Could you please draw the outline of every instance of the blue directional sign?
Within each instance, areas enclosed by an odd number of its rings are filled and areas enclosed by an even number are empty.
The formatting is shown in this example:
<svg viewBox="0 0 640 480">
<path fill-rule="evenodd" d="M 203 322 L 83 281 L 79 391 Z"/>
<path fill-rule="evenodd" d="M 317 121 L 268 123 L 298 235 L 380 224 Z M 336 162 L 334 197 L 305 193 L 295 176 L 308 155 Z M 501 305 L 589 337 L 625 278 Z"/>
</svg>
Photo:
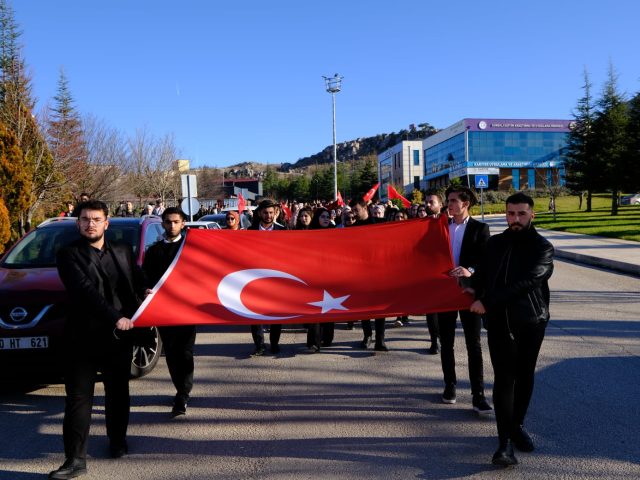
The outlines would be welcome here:
<svg viewBox="0 0 640 480">
<path fill-rule="evenodd" d="M 477 189 L 481 189 L 488 188 L 488 175 L 475 175 L 475 188 Z"/>
</svg>

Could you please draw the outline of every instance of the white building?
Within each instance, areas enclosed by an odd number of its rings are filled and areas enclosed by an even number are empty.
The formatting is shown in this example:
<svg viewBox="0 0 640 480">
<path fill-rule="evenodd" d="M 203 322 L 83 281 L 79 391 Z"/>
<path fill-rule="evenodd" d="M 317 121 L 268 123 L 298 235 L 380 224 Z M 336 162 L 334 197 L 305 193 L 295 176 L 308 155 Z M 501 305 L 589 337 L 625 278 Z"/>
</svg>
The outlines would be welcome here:
<svg viewBox="0 0 640 480">
<path fill-rule="evenodd" d="M 424 174 L 423 140 L 405 140 L 391 147 L 378 155 L 378 175 L 380 186 L 378 192 L 379 196 L 382 200 L 386 200 L 387 196 L 387 185 L 391 184 L 397 187 L 402 186 L 402 191 L 398 189 L 401 194 L 409 197 L 414 189 L 423 189 L 422 181 Z"/>
</svg>

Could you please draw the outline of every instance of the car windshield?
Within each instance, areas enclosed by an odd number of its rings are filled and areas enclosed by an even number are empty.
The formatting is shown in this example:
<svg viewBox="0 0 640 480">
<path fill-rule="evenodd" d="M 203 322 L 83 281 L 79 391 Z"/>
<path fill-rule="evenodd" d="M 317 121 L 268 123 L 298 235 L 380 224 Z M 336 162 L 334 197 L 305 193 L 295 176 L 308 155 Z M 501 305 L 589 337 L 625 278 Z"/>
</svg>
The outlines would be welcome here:
<svg viewBox="0 0 640 480">
<path fill-rule="evenodd" d="M 56 266 L 56 256 L 59 249 L 67 245 L 80 237 L 75 222 L 60 222 L 34 229 L 22 238 L 6 257 L 2 263 L 2 267 L 9 268 L 40 268 Z M 139 240 L 139 224 L 117 224 L 113 221 L 106 232 L 107 240 L 114 240 L 130 244 L 134 251 L 134 255 L 137 255 Z"/>
</svg>

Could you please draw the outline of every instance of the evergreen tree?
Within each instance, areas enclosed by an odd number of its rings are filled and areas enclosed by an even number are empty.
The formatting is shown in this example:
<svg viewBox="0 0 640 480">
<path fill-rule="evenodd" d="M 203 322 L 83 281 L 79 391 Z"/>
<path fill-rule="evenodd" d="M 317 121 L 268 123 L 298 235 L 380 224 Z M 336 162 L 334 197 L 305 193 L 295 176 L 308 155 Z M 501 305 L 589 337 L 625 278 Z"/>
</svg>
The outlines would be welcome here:
<svg viewBox="0 0 640 480">
<path fill-rule="evenodd" d="M 51 183 L 48 187 L 51 191 L 56 187 L 65 187 L 77 195 L 84 190 L 80 185 L 84 185 L 83 178 L 88 172 L 87 159 L 87 150 L 84 139 L 82 123 L 79 115 L 75 108 L 73 100 L 64 71 L 61 68 L 59 77 L 57 93 L 54 99 L 55 104 L 47 118 L 47 139 L 58 175 L 52 176 Z"/>
<path fill-rule="evenodd" d="M 627 151 L 625 157 L 625 177 L 628 181 L 626 188 L 633 193 L 640 191 L 640 91 L 629 101 L 629 121 L 627 129 Z"/>
<path fill-rule="evenodd" d="M 604 86 L 602 96 L 598 102 L 598 111 L 595 116 L 593 125 L 594 129 L 594 142 L 596 163 L 601 166 L 603 174 L 603 187 L 612 192 L 611 215 L 618 215 L 619 195 L 624 187 L 626 173 L 624 170 L 626 159 L 628 141 L 627 136 L 627 127 L 629 122 L 628 107 L 622 94 L 618 91 L 617 76 L 612 64 L 609 68 L 608 77 Z"/>
<path fill-rule="evenodd" d="M 565 166 L 567 186 L 573 190 L 581 192 L 586 190 L 587 198 L 586 211 L 590 212 L 592 208 L 592 196 L 594 191 L 602 186 L 602 168 L 597 164 L 593 146 L 593 138 L 594 134 L 593 125 L 595 114 L 595 107 L 591 92 L 592 86 L 586 68 L 584 74 L 584 96 L 579 100 L 573 116 L 575 120 L 573 127 L 568 135 L 568 145 L 565 152 L 566 158 Z"/>
</svg>

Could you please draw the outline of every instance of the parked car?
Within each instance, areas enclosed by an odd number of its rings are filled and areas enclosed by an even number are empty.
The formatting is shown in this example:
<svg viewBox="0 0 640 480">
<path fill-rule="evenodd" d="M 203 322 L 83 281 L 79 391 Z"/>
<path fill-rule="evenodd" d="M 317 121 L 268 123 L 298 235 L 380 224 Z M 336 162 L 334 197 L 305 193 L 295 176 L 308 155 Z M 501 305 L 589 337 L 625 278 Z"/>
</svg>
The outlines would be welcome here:
<svg viewBox="0 0 640 480">
<path fill-rule="evenodd" d="M 620 201 L 620 205 L 640 205 L 640 193 L 635 194 L 623 196 L 622 196 Z"/>
<path fill-rule="evenodd" d="M 184 228 L 207 229 L 221 229 L 220 225 L 213 221 L 204 221 L 201 220 L 197 221 L 187 221 Z"/>
<path fill-rule="evenodd" d="M 62 369 L 63 329 L 69 300 L 56 268 L 56 254 L 59 249 L 80 237 L 74 218 L 57 217 L 47 220 L 21 238 L 0 260 L 0 371 L 0 376 L 28 382 L 61 378 Z M 161 237 L 163 230 L 160 217 L 153 216 L 123 218 L 112 217 L 105 235 L 108 239 L 126 242 L 132 246 L 138 265 L 142 264 L 146 249 Z M 161 354 L 162 346 L 158 331 L 153 329 L 154 340 L 144 346 L 134 345 L 131 377 L 144 376 L 154 368 Z"/>
<path fill-rule="evenodd" d="M 211 222 L 215 222 L 221 228 L 225 228 L 226 226 L 226 214 L 222 213 L 218 213 L 220 214 L 208 214 L 203 216 L 198 219 L 198 221 Z"/>
</svg>

